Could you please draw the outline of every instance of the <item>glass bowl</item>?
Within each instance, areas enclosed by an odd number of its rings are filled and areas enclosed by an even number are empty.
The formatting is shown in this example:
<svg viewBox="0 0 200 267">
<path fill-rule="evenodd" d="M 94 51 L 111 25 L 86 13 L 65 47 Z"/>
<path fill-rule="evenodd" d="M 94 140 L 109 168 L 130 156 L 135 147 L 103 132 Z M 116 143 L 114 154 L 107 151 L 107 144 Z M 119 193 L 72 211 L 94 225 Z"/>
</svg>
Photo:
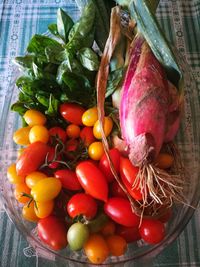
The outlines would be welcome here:
<svg viewBox="0 0 200 267">
<path fill-rule="evenodd" d="M 187 176 L 186 193 L 187 205 L 181 204 L 175 204 L 173 207 L 173 214 L 171 219 L 167 226 L 167 233 L 163 241 L 156 245 L 148 245 L 141 240 L 129 246 L 125 255 L 118 257 L 110 257 L 101 265 L 112 265 L 117 266 L 125 262 L 129 261 L 137 263 L 141 261 L 144 262 L 155 257 L 165 248 L 171 244 L 179 235 L 185 227 L 191 218 L 198 204 L 200 196 L 200 181 L 199 177 L 200 171 L 200 109 L 197 89 L 195 80 L 189 67 L 176 50 L 177 58 L 182 69 L 185 83 L 184 88 L 184 114 L 179 132 L 176 138 L 176 143 L 180 151 L 184 164 L 185 168 L 189 174 Z M 63 263 L 71 261 L 75 265 L 80 266 L 80 264 L 89 264 L 87 258 L 80 252 L 72 252 L 68 247 L 60 252 L 56 252 L 50 249 L 41 242 L 38 237 L 35 225 L 23 219 L 21 215 L 21 205 L 16 200 L 13 194 L 13 187 L 9 182 L 6 176 L 7 167 L 16 160 L 18 147 L 12 140 L 13 132 L 21 126 L 21 118 L 15 113 L 10 111 L 10 105 L 16 101 L 18 94 L 18 90 L 14 84 L 19 74 L 18 68 L 13 67 L 12 79 L 10 83 L 8 96 L 4 105 L 1 120 L 0 137 L 1 135 L 0 145 L 1 165 L 1 196 L 4 207 L 8 215 L 20 232 L 34 249 L 44 255 L 49 259 L 57 259 Z"/>
</svg>

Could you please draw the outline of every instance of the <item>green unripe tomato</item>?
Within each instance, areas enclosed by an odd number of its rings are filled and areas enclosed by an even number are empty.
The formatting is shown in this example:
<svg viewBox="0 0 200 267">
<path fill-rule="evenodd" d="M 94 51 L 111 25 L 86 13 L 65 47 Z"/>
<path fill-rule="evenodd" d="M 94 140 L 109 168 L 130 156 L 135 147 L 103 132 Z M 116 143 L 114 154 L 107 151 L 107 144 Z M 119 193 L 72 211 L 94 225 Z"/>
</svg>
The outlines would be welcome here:
<svg viewBox="0 0 200 267">
<path fill-rule="evenodd" d="M 86 241 L 88 240 L 89 236 L 89 231 L 88 226 L 82 223 L 78 222 L 73 224 L 72 224 L 68 230 L 67 234 L 67 238 L 70 249 L 76 251 L 82 249 Z"/>
</svg>

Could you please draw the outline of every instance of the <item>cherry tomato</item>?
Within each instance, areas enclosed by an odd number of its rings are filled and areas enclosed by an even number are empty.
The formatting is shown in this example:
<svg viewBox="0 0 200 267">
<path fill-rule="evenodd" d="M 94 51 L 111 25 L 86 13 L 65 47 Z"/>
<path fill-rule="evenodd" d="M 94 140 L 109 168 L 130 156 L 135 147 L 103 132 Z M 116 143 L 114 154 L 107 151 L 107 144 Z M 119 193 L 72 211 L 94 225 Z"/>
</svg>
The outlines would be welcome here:
<svg viewBox="0 0 200 267">
<path fill-rule="evenodd" d="M 48 245 L 54 250 L 60 250 L 66 247 L 67 245 L 67 230 L 65 225 L 63 221 L 60 219 L 52 215 L 51 215 L 47 217 L 39 220 L 37 230 L 38 228 L 38 235 L 41 240 Z"/>
<path fill-rule="evenodd" d="M 119 224 L 129 227 L 138 226 L 140 221 L 139 217 L 132 211 L 130 203 L 128 199 L 118 197 L 114 197 L 109 199 L 108 200 L 104 205 L 104 212 L 114 221 Z"/>
<path fill-rule="evenodd" d="M 23 196 L 24 193 L 30 195 L 30 187 L 29 189 L 25 183 L 19 183 L 21 184 L 16 184 L 16 186 L 14 192 L 15 198 L 21 203 L 27 203 L 30 199 L 29 197 L 25 196 Z"/>
<path fill-rule="evenodd" d="M 93 128 L 91 127 L 83 127 L 83 128 L 80 133 L 80 137 L 85 146 L 88 147 L 91 143 L 95 142 L 95 138 L 93 134 Z"/>
<path fill-rule="evenodd" d="M 57 170 L 54 174 L 55 177 L 61 181 L 62 185 L 63 188 L 74 191 L 79 190 L 83 189 L 82 188 L 79 182 L 75 172 L 71 170 L 67 169 L 60 169 L 62 170 Z"/>
<path fill-rule="evenodd" d="M 89 236 L 89 231 L 88 226 L 80 222 L 78 222 L 73 224 L 72 224 L 68 230 L 67 235 L 67 240 L 71 250 L 76 251 L 82 249 L 87 240 L 88 240 Z"/>
<path fill-rule="evenodd" d="M 86 192 L 95 198 L 106 202 L 107 201 L 108 193 L 108 185 L 106 179 L 103 174 L 96 165 L 89 161 L 84 161 L 80 163 L 79 163 L 76 168 L 76 174 L 78 178 L 81 185 Z"/>
<path fill-rule="evenodd" d="M 109 117 L 104 117 L 104 127 L 103 125 L 105 135 L 106 137 L 109 136 L 110 132 L 111 133 L 113 126 L 113 122 L 111 118 Z M 100 128 L 100 123 L 98 119 L 94 125 L 93 129 L 93 133 L 95 137 L 95 138 L 100 139 L 102 138 Z"/>
<path fill-rule="evenodd" d="M 92 107 L 94 108 L 90 108 L 85 111 L 82 116 L 82 123 L 86 126 L 94 126 L 95 123 L 98 119 L 98 114 L 97 107 Z"/>
<path fill-rule="evenodd" d="M 15 184 L 25 183 L 24 182 L 24 177 L 23 177 L 19 175 L 17 175 L 16 166 L 16 165 L 17 164 L 13 163 L 8 167 L 7 172 L 7 177 L 10 183 Z"/>
<path fill-rule="evenodd" d="M 22 210 L 22 214 L 25 219 L 32 222 L 37 222 L 39 219 L 35 213 L 34 206 L 34 202 L 32 201 L 29 205 L 27 204 L 24 205 Z"/>
<path fill-rule="evenodd" d="M 92 234 L 87 241 L 84 246 L 84 251 L 90 262 L 96 264 L 100 264 L 104 262 L 109 255 L 109 251 L 110 252 L 107 244 L 104 238 L 99 234 Z"/>
<path fill-rule="evenodd" d="M 61 190 L 62 184 L 61 186 L 61 182 L 57 179 L 53 177 L 47 177 L 49 178 L 45 178 L 37 182 L 31 191 L 31 195 L 32 195 L 35 201 L 44 202 L 54 199 L 58 195 Z"/>
<path fill-rule="evenodd" d="M 53 143 L 55 137 L 59 138 L 64 144 L 67 138 L 67 135 L 65 131 L 66 130 L 64 130 L 60 127 L 56 126 L 49 129 L 50 142 Z"/>
<path fill-rule="evenodd" d="M 30 143 L 33 143 L 39 141 L 44 142 L 42 143 L 47 143 L 49 139 L 49 133 L 46 127 L 42 125 L 36 125 L 32 127 L 29 133 L 29 137 Z"/>
<path fill-rule="evenodd" d="M 121 225 L 117 225 L 116 229 L 116 233 L 121 236 L 125 239 L 127 243 L 131 243 L 137 241 L 141 239 L 138 226 L 136 227 L 128 227 Z"/>
<path fill-rule="evenodd" d="M 127 244 L 126 240 L 122 237 L 118 235 L 111 235 L 106 238 L 106 242 L 110 251 L 111 255 L 115 256 L 119 256 L 124 255 L 127 249 Z"/>
<path fill-rule="evenodd" d="M 90 144 L 88 150 L 88 154 L 91 159 L 96 160 L 97 160 L 97 161 L 101 159 L 104 153 L 104 150 L 102 142 L 94 142 Z"/>
<path fill-rule="evenodd" d="M 35 202 L 35 206 L 34 209 L 35 213 L 38 218 L 44 218 L 48 216 L 52 213 L 54 206 L 54 201 L 52 200 L 48 200 L 50 201 L 42 202 Z"/>
<path fill-rule="evenodd" d="M 105 153 L 103 153 L 105 154 L 101 157 L 99 165 L 100 170 L 103 172 L 108 181 L 108 182 L 112 182 L 114 180 L 114 176 L 111 170 L 109 162 Z M 117 148 L 111 148 L 109 152 L 111 160 L 117 173 L 118 175 L 119 173 L 119 167 L 120 157 L 120 153 Z"/>
<path fill-rule="evenodd" d="M 25 146 L 29 144 L 30 143 L 29 138 L 29 134 L 31 127 L 27 126 L 29 127 L 25 127 L 21 128 L 14 132 L 13 139 L 14 142 L 19 145 Z"/>
<path fill-rule="evenodd" d="M 27 110 L 24 115 L 23 117 L 25 121 L 29 126 L 40 125 L 44 125 L 46 122 L 46 116 L 44 114 L 37 110 L 31 109 L 32 110 Z"/>
<path fill-rule="evenodd" d="M 71 124 L 67 126 L 66 131 L 68 137 L 71 138 L 78 138 L 80 134 L 80 128 L 79 126 L 74 124 Z"/>
<path fill-rule="evenodd" d="M 57 160 L 59 161 L 61 159 L 61 155 L 60 154 L 56 156 L 56 159 L 55 156 L 55 147 L 50 147 L 48 152 L 48 156 L 47 159 L 49 163 L 48 162 L 48 167 L 52 169 L 54 169 L 58 168 L 59 164 L 59 162 L 57 162 Z"/>
<path fill-rule="evenodd" d="M 48 150 L 49 149 L 47 145 L 41 142 L 35 142 L 26 147 L 22 154 L 17 161 L 16 166 L 17 175 L 24 176 L 25 176 L 32 172 L 37 170 L 42 164 L 44 161 L 47 154 Z"/>
<path fill-rule="evenodd" d="M 94 218 L 97 212 L 97 204 L 93 197 L 90 196 L 90 195 L 83 193 L 78 193 L 72 196 L 72 197 L 67 204 L 67 209 L 69 216 L 73 218 L 79 215 L 84 215 L 87 219 L 91 219 Z"/>
<path fill-rule="evenodd" d="M 116 225 L 113 221 L 109 220 L 108 220 L 103 227 L 102 226 L 101 233 L 104 235 L 102 236 L 106 236 L 113 235 L 114 234 L 116 229 Z"/>
<path fill-rule="evenodd" d="M 155 160 L 155 164 L 158 168 L 163 169 L 167 169 L 171 167 L 174 161 L 174 160 L 173 156 L 167 153 L 160 153 L 157 157 L 156 162 Z"/>
<path fill-rule="evenodd" d="M 47 177 L 44 173 L 35 171 L 36 172 L 33 172 L 26 176 L 25 180 L 26 184 L 29 188 L 31 188 L 39 181 Z"/>
<path fill-rule="evenodd" d="M 138 173 L 138 167 L 133 166 L 129 159 L 121 157 L 120 160 L 120 172 L 121 178 L 125 186 L 132 197 L 137 200 L 142 200 L 143 198 L 143 196 L 140 190 L 141 189 L 133 188 L 132 187 L 132 186 L 135 180 Z"/>
<path fill-rule="evenodd" d="M 157 244 L 161 242 L 164 238 L 165 236 L 165 228 L 164 223 L 158 220 L 148 219 L 143 219 L 142 223 L 139 229 L 140 234 L 142 239 L 146 242 L 150 244 Z"/>
<path fill-rule="evenodd" d="M 71 152 L 76 151 L 76 150 L 78 147 L 79 143 L 77 139 L 70 139 L 66 142 L 65 151 L 67 152 Z"/>
<path fill-rule="evenodd" d="M 127 198 L 127 196 L 116 180 L 114 180 L 110 185 L 110 190 L 111 196 L 116 197 L 120 197 Z"/>
<path fill-rule="evenodd" d="M 71 123 L 78 125 L 82 125 L 82 116 L 85 111 L 85 109 L 79 105 L 75 103 L 63 103 L 65 104 L 61 104 L 60 109 L 60 113 L 65 120 Z"/>
</svg>

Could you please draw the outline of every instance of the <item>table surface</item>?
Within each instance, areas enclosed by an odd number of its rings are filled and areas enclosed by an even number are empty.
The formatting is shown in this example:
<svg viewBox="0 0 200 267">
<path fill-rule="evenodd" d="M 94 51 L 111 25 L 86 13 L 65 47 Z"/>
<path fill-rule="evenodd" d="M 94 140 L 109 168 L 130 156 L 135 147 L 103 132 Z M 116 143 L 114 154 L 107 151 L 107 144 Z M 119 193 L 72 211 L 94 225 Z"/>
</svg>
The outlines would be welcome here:
<svg viewBox="0 0 200 267">
<path fill-rule="evenodd" d="M 36 33 L 44 33 L 47 29 L 48 24 L 55 21 L 57 8 L 60 7 L 67 9 L 71 16 L 76 19 L 78 13 L 78 9 L 74 8 L 75 2 L 71 0 L 0 0 L 0 113 L 8 95 L 9 91 L 9 84 L 11 77 L 12 64 L 11 59 L 18 55 L 23 55 L 28 42 L 31 36 Z M 157 12 L 157 16 L 161 26 L 166 33 L 167 37 L 178 49 L 185 57 L 192 69 L 196 80 L 200 96 L 200 0 L 161 0 Z M 0 267 L 49 266 L 63 266 L 53 261 L 49 261 L 37 256 L 34 252 L 29 249 L 27 241 L 23 238 L 9 219 L 0 204 Z M 177 266 L 194 267 L 200 266 L 200 211 L 196 210 L 195 214 L 185 230 L 175 242 L 161 253 L 154 261 L 153 266 L 159 267 L 164 266 L 173 267 Z"/>
</svg>

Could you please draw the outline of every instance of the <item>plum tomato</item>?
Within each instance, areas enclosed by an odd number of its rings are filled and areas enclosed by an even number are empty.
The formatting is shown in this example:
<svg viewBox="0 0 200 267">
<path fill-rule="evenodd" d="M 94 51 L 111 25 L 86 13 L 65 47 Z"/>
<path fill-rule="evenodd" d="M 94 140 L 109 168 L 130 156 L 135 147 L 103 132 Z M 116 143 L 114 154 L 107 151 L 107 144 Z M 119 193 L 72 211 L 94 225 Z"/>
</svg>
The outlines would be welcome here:
<svg viewBox="0 0 200 267">
<path fill-rule="evenodd" d="M 54 142 L 54 138 L 56 138 L 56 137 L 60 139 L 64 144 L 67 138 L 67 135 L 64 129 L 60 128 L 62 127 L 54 126 L 56 127 L 53 127 L 49 129 L 50 143 L 52 144 Z"/>
<path fill-rule="evenodd" d="M 47 177 L 46 174 L 42 173 L 44 172 L 34 171 L 36 172 L 33 172 L 26 176 L 25 180 L 26 184 L 29 188 L 31 188 L 39 181 Z"/>
<path fill-rule="evenodd" d="M 106 137 L 108 137 L 112 130 L 113 126 L 113 122 L 111 118 L 109 117 L 104 117 L 104 123 L 103 127 L 104 131 Z M 93 133 L 95 137 L 95 138 L 100 139 L 102 139 L 100 127 L 100 123 L 99 120 L 97 120 L 94 125 L 93 129 Z"/>
<path fill-rule="evenodd" d="M 57 170 L 54 174 L 55 177 L 61 181 L 62 185 L 63 188 L 74 191 L 81 190 L 82 188 L 79 182 L 75 172 L 71 170 L 67 169 L 59 169 L 61 170 Z"/>
<path fill-rule="evenodd" d="M 29 139 L 30 143 L 34 143 L 35 142 L 40 141 L 44 143 L 47 143 L 49 139 L 49 134 L 48 130 L 45 126 L 41 125 L 37 125 L 33 126 L 30 130 L 29 135 Z"/>
<path fill-rule="evenodd" d="M 60 250 L 66 247 L 67 245 L 67 229 L 64 223 L 61 219 L 56 217 L 56 216 L 51 215 L 47 217 L 39 220 L 37 228 L 38 230 L 38 235 L 41 240 L 45 243 L 50 246 L 50 248 L 57 251 L 58 250 Z"/>
<path fill-rule="evenodd" d="M 140 190 L 141 189 L 133 188 L 132 187 L 132 186 L 135 180 L 138 173 L 138 167 L 133 166 L 133 165 L 129 159 L 127 158 L 121 157 L 120 160 L 120 174 L 122 181 L 130 194 L 134 199 L 138 200 L 142 200 L 143 198 L 142 194 Z"/>
<path fill-rule="evenodd" d="M 126 240 L 122 237 L 118 235 L 114 234 L 116 235 L 110 235 L 107 237 L 106 238 L 106 242 L 109 248 L 110 252 L 112 256 L 119 256 L 124 255 L 127 249 L 127 244 Z"/>
<path fill-rule="evenodd" d="M 15 184 L 19 184 L 24 182 L 24 177 L 17 175 L 16 166 L 16 165 L 17 164 L 13 163 L 8 167 L 7 172 L 7 177 L 10 183 Z"/>
<path fill-rule="evenodd" d="M 104 154 L 104 150 L 102 142 L 94 142 L 90 144 L 88 150 L 88 154 L 91 159 L 96 160 L 97 160 L 97 161 L 101 159 L 102 155 Z"/>
<path fill-rule="evenodd" d="M 37 110 L 31 109 L 26 111 L 23 117 L 25 121 L 29 126 L 40 125 L 44 125 L 46 122 L 46 116 L 44 114 Z"/>
<path fill-rule="evenodd" d="M 95 123 L 98 119 L 98 114 L 97 107 L 93 107 L 88 109 L 83 113 L 82 118 L 82 123 L 86 126 L 94 126 Z"/>
<path fill-rule="evenodd" d="M 110 192 L 111 196 L 116 197 L 120 197 L 127 198 L 127 195 L 126 194 L 120 186 L 116 180 L 114 180 L 110 185 Z"/>
<path fill-rule="evenodd" d="M 138 226 L 136 227 L 128 227 L 121 225 L 118 224 L 116 228 L 116 233 L 121 236 L 125 239 L 127 243 L 131 243 L 137 241 L 141 239 Z"/>
<path fill-rule="evenodd" d="M 22 154 L 18 159 L 16 165 L 16 167 L 17 175 L 22 176 L 26 176 L 30 173 L 37 170 L 42 164 L 44 161 L 48 152 L 49 148 L 45 143 L 40 142 L 36 142 L 29 145 L 29 146 L 25 148 Z"/>
<path fill-rule="evenodd" d="M 35 202 L 35 206 L 34 209 L 35 213 L 38 218 L 44 218 L 48 216 L 52 213 L 54 206 L 54 200 L 48 200 L 50 201 L 42 202 Z"/>
<path fill-rule="evenodd" d="M 80 127 L 78 125 L 74 124 L 69 124 L 71 125 L 68 125 L 66 129 L 66 133 L 69 138 L 78 138 L 80 134 Z"/>
<path fill-rule="evenodd" d="M 100 170 L 104 173 L 105 176 L 108 181 L 108 182 L 112 182 L 114 180 L 114 176 L 111 170 L 109 162 L 105 153 L 104 153 L 100 160 L 99 165 Z M 119 173 L 119 167 L 120 157 L 120 153 L 117 148 L 111 148 L 109 152 L 111 160 L 117 173 L 118 175 Z"/>
<path fill-rule="evenodd" d="M 32 201 L 32 202 L 28 204 L 28 203 L 23 206 L 22 211 L 22 215 L 24 218 L 25 219 L 32 222 L 37 222 L 39 219 L 36 214 L 34 208 L 34 201 Z"/>
<path fill-rule="evenodd" d="M 136 214 L 132 211 L 130 202 L 127 199 L 118 197 L 111 197 L 113 198 L 109 198 L 107 202 L 104 205 L 104 212 L 114 221 L 119 224 L 129 227 L 136 227 L 139 225 L 140 219 Z"/>
<path fill-rule="evenodd" d="M 165 235 L 165 228 L 164 223 L 160 222 L 162 221 L 151 219 L 143 219 L 143 220 L 139 229 L 140 235 L 143 240 L 149 244 L 157 244 L 161 242 L 164 239 Z"/>
<path fill-rule="evenodd" d="M 88 226 L 80 222 L 75 222 L 77 223 L 72 224 L 68 230 L 67 235 L 67 240 L 71 250 L 76 251 L 77 251 L 83 248 L 84 244 L 85 244 L 89 237 L 89 231 Z"/>
<path fill-rule="evenodd" d="M 93 134 L 93 128 L 91 127 L 83 127 L 80 133 L 80 138 L 86 147 L 87 147 L 96 140 Z"/>
<path fill-rule="evenodd" d="M 97 203 L 95 199 L 89 195 L 84 193 L 78 193 L 74 195 L 73 195 L 67 204 L 67 209 L 69 216 L 73 218 L 79 215 L 84 215 L 87 219 L 91 219 L 94 218 L 97 212 Z"/>
<path fill-rule="evenodd" d="M 76 174 L 81 185 L 85 191 L 93 197 L 102 201 L 106 202 L 108 197 L 108 186 L 107 181 L 105 177 L 98 167 L 93 163 L 90 161 L 81 161 L 76 167 Z"/>
<path fill-rule="evenodd" d="M 19 145 L 25 146 L 29 144 L 30 143 L 29 138 L 29 133 L 31 129 L 31 127 L 29 126 L 25 127 L 23 127 L 14 132 L 13 139 L 14 142 Z"/>
<path fill-rule="evenodd" d="M 35 201 L 44 202 L 51 200 L 58 196 L 59 192 L 60 194 L 61 188 L 62 186 L 60 180 L 53 177 L 47 177 L 37 182 L 35 185 L 31 190 L 31 194 L 33 197 Z"/>
<path fill-rule="evenodd" d="M 81 106 L 79 104 L 73 103 L 64 103 L 60 105 L 60 113 L 65 120 L 71 123 L 78 125 L 82 125 L 82 116 L 85 111 L 85 109 Z"/>
<path fill-rule="evenodd" d="M 102 235 L 98 234 L 91 234 L 84 246 L 84 251 L 90 262 L 96 264 L 100 264 L 104 262 L 109 255 L 110 252 L 107 244 L 105 240 Z"/>
</svg>

